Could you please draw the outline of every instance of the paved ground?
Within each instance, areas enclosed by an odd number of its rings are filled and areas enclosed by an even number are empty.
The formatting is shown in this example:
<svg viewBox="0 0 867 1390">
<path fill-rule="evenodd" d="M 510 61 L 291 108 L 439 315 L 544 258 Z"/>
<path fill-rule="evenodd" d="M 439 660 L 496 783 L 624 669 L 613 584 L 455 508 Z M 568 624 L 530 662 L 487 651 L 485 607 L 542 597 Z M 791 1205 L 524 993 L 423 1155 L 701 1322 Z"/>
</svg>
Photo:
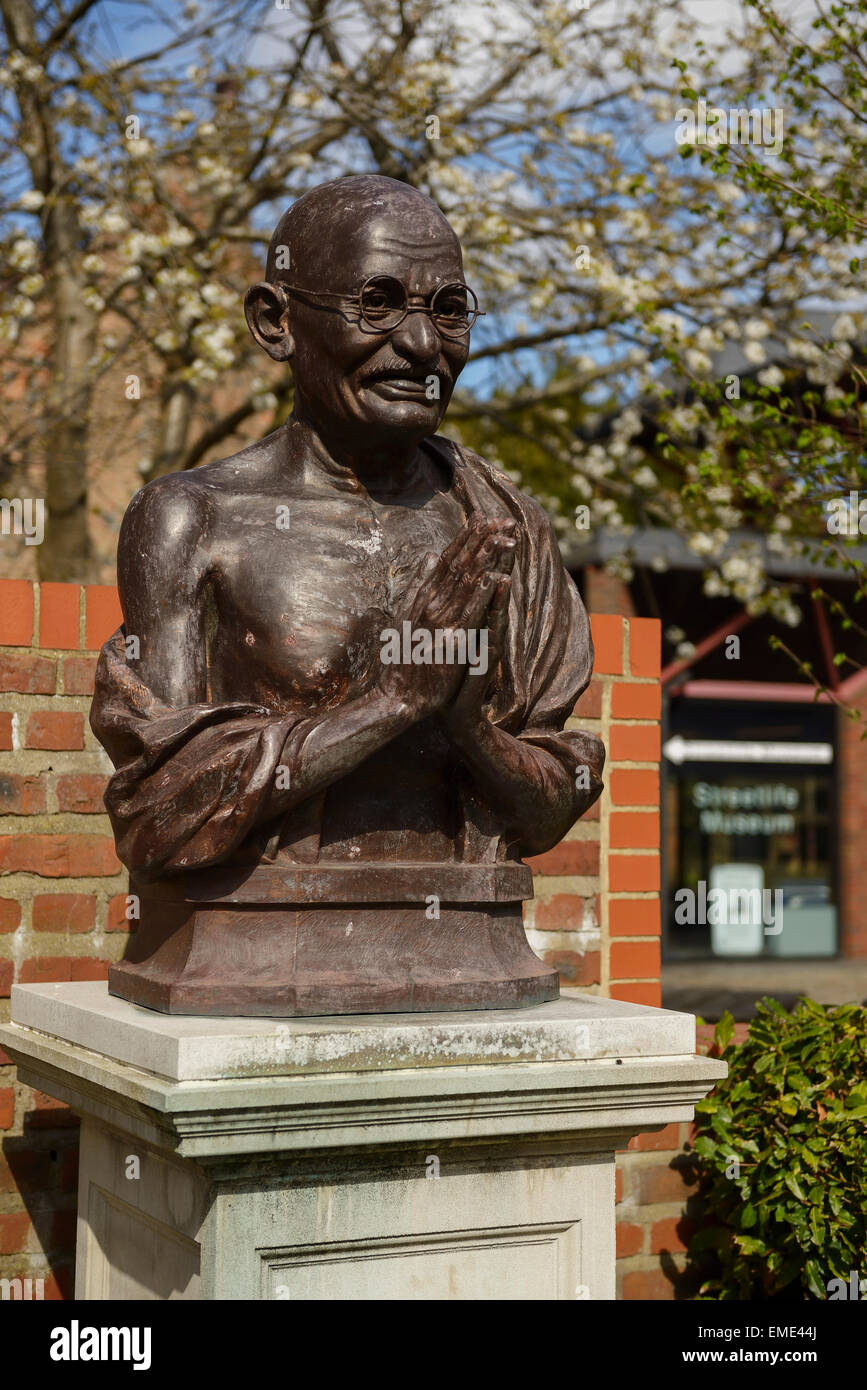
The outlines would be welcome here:
<svg viewBox="0 0 867 1390">
<path fill-rule="evenodd" d="M 708 1021 L 716 1021 L 727 1008 L 737 1021 L 753 1018 L 755 1001 L 768 994 L 788 1006 L 803 994 L 827 1004 L 850 1002 L 867 1003 L 867 961 L 825 960 L 790 960 L 724 961 L 717 959 L 663 963 L 662 970 L 662 1007 L 696 1013 Z"/>
</svg>

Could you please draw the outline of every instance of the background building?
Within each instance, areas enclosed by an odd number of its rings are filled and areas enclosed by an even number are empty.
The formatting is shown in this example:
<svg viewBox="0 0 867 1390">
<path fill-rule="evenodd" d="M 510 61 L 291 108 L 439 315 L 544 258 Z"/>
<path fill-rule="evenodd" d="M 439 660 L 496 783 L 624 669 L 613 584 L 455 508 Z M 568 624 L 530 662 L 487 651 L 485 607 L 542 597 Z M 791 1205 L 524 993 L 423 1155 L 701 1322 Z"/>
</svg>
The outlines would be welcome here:
<svg viewBox="0 0 867 1390">
<path fill-rule="evenodd" d="M 567 549 L 567 560 L 591 610 L 632 617 L 664 614 L 662 682 L 662 937 L 664 1001 L 715 1017 L 727 1005 L 740 1017 L 750 1017 L 752 1000 L 765 992 L 784 999 L 806 992 L 831 1000 L 862 999 L 867 993 L 867 859 L 864 854 L 867 685 L 867 642 L 856 627 L 845 628 L 841 610 L 852 611 L 855 586 L 823 562 L 795 564 L 766 553 L 768 572 L 791 583 L 801 622 L 791 629 L 767 617 L 753 618 L 731 598 L 710 598 L 702 591 L 702 562 L 673 531 L 650 529 L 629 534 L 600 532 Z M 683 920 L 689 909 L 681 890 L 701 895 L 701 886 L 769 890 L 768 909 L 781 902 L 785 925 L 749 917 L 735 924 Z M 604 571 L 604 564 L 628 548 L 635 568 L 629 584 Z M 833 659 L 840 650 L 850 659 L 841 667 Z M 852 555 L 863 564 L 867 546 Z"/>
</svg>

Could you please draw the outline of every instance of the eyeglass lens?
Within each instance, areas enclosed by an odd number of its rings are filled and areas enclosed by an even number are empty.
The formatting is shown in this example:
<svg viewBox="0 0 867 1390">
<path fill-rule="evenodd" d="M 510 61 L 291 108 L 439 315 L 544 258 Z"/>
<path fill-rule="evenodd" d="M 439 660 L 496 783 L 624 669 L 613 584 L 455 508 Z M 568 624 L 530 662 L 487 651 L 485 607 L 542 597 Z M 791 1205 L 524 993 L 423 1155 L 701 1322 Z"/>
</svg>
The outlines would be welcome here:
<svg viewBox="0 0 867 1390">
<path fill-rule="evenodd" d="M 389 276 L 380 276 L 368 280 L 361 290 L 361 312 L 366 323 L 373 329 L 384 331 L 397 326 L 407 312 L 407 291 L 400 280 Z M 462 336 L 476 319 L 476 301 L 471 291 L 460 283 L 442 285 L 435 293 L 431 301 L 431 316 L 438 330 L 445 336 Z"/>
</svg>

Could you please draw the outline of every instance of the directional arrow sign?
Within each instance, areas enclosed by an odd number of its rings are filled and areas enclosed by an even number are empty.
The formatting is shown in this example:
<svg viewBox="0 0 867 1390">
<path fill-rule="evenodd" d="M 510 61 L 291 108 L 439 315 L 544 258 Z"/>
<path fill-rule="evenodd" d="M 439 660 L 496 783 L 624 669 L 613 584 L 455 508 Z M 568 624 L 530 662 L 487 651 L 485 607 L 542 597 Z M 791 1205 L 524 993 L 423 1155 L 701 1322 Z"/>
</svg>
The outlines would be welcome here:
<svg viewBox="0 0 867 1390">
<path fill-rule="evenodd" d="M 676 734 L 663 745 L 663 752 L 668 760 L 678 765 L 689 761 L 800 764 L 830 764 L 833 760 L 833 747 L 830 743 L 808 742 L 769 742 L 738 740 L 712 740 L 686 739 Z"/>
</svg>

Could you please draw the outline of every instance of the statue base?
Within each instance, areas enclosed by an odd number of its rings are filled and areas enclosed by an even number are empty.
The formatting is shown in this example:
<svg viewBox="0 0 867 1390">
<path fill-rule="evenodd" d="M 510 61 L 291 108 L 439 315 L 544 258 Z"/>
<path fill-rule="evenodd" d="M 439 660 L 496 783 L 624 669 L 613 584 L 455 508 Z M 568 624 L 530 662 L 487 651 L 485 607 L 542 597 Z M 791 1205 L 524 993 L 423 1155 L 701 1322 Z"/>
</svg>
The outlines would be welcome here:
<svg viewBox="0 0 867 1390">
<path fill-rule="evenodd" d="M 615 1296 L 615 1155 L 635 1134 L 692 1118 L 694 1105 L 726 1071 L 725 1063 L 694 1056 L 695 1022 L 692 1016 L 581 994 L 515 1013 L 273 1021 L 166 1018 L 110 997 L 101 982 L 14 986 L 11 1024 L 0 1026 L 0 1042 L 18 1065 L 21 1081 L 65 1102 L 82 1116 L 75 1298 L 89 1300 L 607 1300 Z"/>
<path fill-rule="evenodd" d="M 260 865 L 245 873 L 223 869 L 201 870 L 149 885 L 130 884 L 141 905 L 141 918 L 125 959 L 109 971 L 110 994 L 158 1012 L 199 1016 L 278 1017 L 524 1008 L 558 998 L 558 975 L 532 952 L 523 929 L 521 903 L 532 896 L 532 872 L 523 864 L 474 865 L 436 864 Z"/>
</svg>

